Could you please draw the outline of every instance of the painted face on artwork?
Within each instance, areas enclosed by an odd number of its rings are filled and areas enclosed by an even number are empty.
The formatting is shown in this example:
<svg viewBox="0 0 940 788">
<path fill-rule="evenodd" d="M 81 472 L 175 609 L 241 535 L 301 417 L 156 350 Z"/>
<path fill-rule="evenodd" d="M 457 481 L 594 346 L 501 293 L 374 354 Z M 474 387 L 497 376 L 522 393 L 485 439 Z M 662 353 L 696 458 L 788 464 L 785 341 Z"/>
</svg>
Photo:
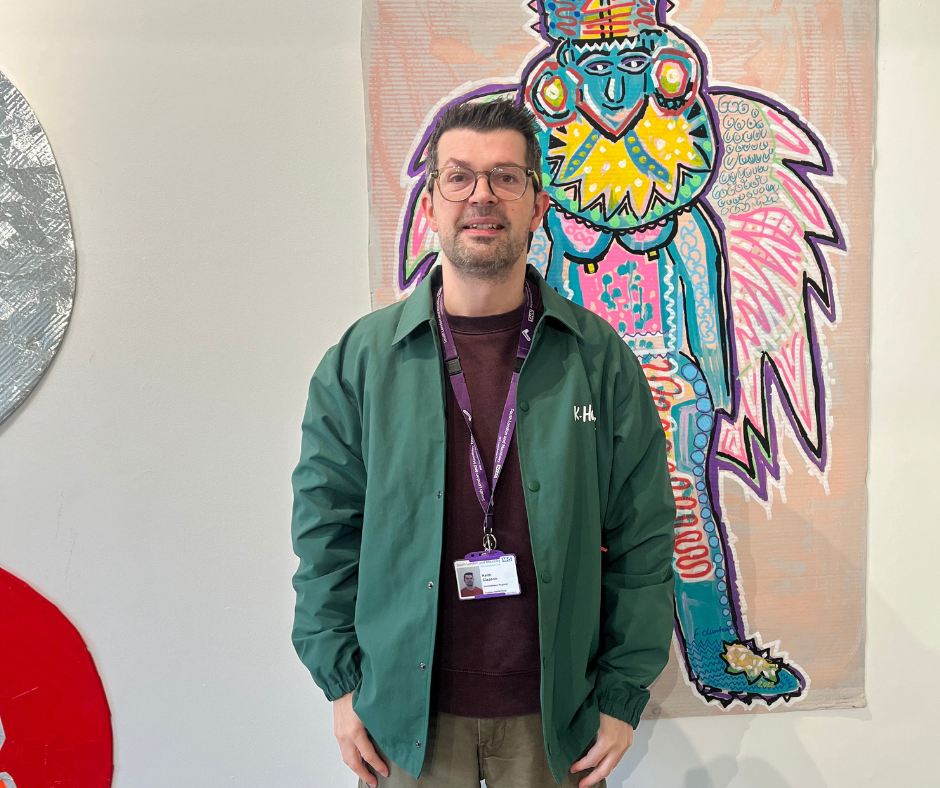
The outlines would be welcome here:
<svg viewBox="0 0 940 788">
<path fill-rule="evenodd" d="M 474 577 L 472 573 L 468 573 L 464 575 L 464 581 L 466 588 L 471 589 L 474 587 Z"/>
<path fill-rule="evenodd" d="M 431 192 L 424 191 L 422 202 L 432 230 L 438 233 L 443 254 L 456 271 L 463 276 L 478 279 L 496 281 L 504 279 L 517 264 L 523 264 L 527 253 L 529 234 L 537 229 L 548 207 L 548 198 L 543 191 L 536 191 L 530 177 L 523 197 L 515 200 L 502 200 L 491 191 L 486 178 L 480 174 L 472 194 L 464 200 L 453 202 L 444 199 L 436 185 Z M 475 172 L 488 171 L 495 167 L 510 165 L 526 168 L 526 146 L 524 136 L 513 130 L 479 132 L 466 129 L 453 129 L 442 134 L 438 146 L 438 168 L 459 166 Z"/>
<path fill-rule="evenodd" d="M 651 87 L 650 77 L 652 58 L 649 48 L 629 39 L 607 42 L 601 47 L 573 44 L 567 52 L 568 70 L 579 77 L 581 81 L 577 104 L 582 113 L 614 137 L 619 137 L 635 124 L 643 114 L 650 99 Z"/>
</svg>

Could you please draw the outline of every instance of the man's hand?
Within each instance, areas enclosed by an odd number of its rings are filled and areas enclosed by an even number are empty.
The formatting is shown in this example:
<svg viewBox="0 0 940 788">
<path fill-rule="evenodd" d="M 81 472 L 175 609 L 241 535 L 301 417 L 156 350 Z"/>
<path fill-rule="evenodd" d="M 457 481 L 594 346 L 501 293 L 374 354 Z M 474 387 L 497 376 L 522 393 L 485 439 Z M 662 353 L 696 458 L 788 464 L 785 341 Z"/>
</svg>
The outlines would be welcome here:
<svg viewBox="0 0 940 788">
<path fill-rule="evenodd" d="M 574 773 L 593 768 L 592 772 L 579 782 L 579 788 L 589 788 L 608 776 L 620 761 L 626 752 L 633 744 L 634 730 L 631 725 L 601 712 L 597 740 L 585 756 L 573 764 L 570 771 Z"/>
<path fill-rule="evenodd" d="M 378 773 L 385 777 L 389 775 L 389 769 L 376 752 L 368 733 L 360 719 L 353 710 L 352 700 L 353 692 L 346 695 L 333 702 L 334 734 L 339 744 L 344 763 L 362 780 L 373 788 L 377 788 L 377 777 L 367 768 L 366 762 Z"/>
</svg>

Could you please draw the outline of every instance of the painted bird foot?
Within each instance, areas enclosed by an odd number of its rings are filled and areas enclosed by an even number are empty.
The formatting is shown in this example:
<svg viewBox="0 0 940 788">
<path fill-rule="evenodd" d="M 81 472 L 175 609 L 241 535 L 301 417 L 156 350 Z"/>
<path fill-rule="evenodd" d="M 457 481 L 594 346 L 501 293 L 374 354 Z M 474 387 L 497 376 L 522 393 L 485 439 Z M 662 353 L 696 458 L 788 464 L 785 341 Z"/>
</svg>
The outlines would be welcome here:
<svg viewBox="0 0 940 788">
<path fill-rule="evenodd" d="M 782 656 L 773 655 L 771 647 L 763 648 L 753 639 L 718 642 L 704 654 L 700 653 L 689 654 L 690 680 L 697 692 L 708 702 L 715 702 L 726 708 L 736 702 L 749 706 L 757 700 L 770 706 L 780 701 L 787 703 L 803 696 L 808 686 L 808 680 L 801 670 Z"/>
</svg>

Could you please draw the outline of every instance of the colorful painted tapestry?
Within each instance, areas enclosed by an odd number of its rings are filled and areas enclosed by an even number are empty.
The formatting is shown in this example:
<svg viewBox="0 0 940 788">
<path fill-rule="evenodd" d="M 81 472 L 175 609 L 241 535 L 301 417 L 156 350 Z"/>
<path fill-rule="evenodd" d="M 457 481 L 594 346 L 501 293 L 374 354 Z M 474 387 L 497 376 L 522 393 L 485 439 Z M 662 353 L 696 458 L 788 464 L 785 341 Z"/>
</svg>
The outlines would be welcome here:
<svg viewBox="0 0 940 788">
<path fill-rule="evenodd" d="M 639 357 L 653 392 L 668 439 L 670 471 L 679 514 L 675 523 L 675 658 L 655 685 L 647 715 L 668 716 L 760 708 L 856 706 L 864 704 L 864 588 L 871 192 L 874 0 L 561 0 L 445 2 L 441 0 L 366 0 L 363 33 L 371 186 L 371 280 L 374 308 L 405 297 L 438 260 L 439 244 L 421 209 L 427 137 L 439 113 L 455 103 L 508 97 L 529 107 L 540 124 L 544 186 L 553 203 L 533 240 L 529 258 L 557 291 L 605 318 Z"/>
</svg>

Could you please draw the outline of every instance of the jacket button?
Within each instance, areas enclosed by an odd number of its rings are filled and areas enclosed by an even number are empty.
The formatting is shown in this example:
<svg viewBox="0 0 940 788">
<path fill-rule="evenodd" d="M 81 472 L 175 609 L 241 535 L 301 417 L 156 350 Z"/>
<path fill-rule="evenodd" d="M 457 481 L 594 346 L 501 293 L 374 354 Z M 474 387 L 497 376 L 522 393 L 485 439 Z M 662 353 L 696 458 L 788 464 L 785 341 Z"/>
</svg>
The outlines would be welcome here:
<svg viewBox="0 0 940 788">
<path fill-rule="evenodd" d="M 523 412 L 527 412 L 529 408 L 529 405 L 527 401 L 521 401 L 518 405 L 519 410 Z"/>
<path fill-rule="evenodd" d="M 415 744 L 416 747 L 419 748 L 421 747 L 421 745 L 420 741 L 416 741 Z"/>
<path fill-rule="evenodd" d="M 425 671 L 426 669 L 426 664 L 424 663 L 420 663 L 420 670 Z"/>
<path fill-rule="evenodd" d="M 528 487 L 530 491 L 535 492 L 539 491 L 540 487 L 539 481 L 534 480 L 528 481 Z"/>
<path fill-rule="evenodd" d="M 552 579 L 552 575 L 551 575 L 550 571 L 546 570 L 541 573 L 541 578 L 544 583 L 550 583 Z"/>
<path fill-rule="evenodd" d="M 437 493 L 437 497 L 439 500 L 442 496 L 442 491 L 438 491 Z"/>
<path fill-rule="evenodd" d="M 431 589 L 435 588 L 434 587 L 434 583 L 433 582 L 429 582 L 428 584 L 428 588 Z"/>
</svg>

